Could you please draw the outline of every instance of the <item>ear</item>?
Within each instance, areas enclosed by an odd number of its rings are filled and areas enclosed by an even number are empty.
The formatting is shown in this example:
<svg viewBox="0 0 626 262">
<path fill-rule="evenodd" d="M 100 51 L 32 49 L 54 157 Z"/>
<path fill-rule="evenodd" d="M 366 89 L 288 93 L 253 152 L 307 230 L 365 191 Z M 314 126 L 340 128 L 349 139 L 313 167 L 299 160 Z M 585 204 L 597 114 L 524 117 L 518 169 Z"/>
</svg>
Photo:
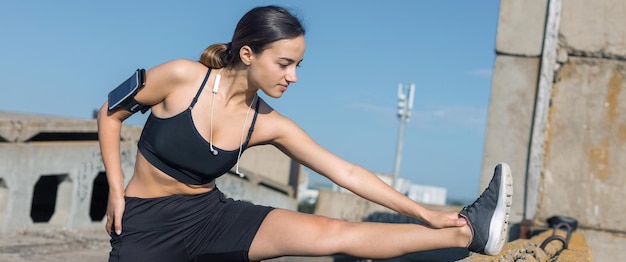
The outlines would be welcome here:
<svg viewBox="0 0 626 262">
<path fill-rule="evenodd" d="M 249 66 L 254 56 L 254 54 L 251 48 L 247 45 L 241 47 L 239 53 L 241 60 L 244 64 Z"/>
</svg>

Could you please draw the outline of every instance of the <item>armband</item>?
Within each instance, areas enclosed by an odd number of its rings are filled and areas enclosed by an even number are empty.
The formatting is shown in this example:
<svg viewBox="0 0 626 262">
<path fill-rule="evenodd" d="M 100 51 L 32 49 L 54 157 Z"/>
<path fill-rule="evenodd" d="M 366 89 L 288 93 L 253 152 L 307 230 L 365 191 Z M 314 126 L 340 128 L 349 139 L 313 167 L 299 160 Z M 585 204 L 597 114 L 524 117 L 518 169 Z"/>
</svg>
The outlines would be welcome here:
<svg viewBox="0 0 626 262">
<path fill-rule="evenodd" d="M 136 101 L 134 97 L 139 90 L 145 85 L 145 69 L 137 69 L 134 74 L 114 89 L 108 93 L 108 113 L 120 109 L 124 109 L 133 113 L 140 111 L 144 114 L 150 107 L 142 104 Z"/>
</svg>

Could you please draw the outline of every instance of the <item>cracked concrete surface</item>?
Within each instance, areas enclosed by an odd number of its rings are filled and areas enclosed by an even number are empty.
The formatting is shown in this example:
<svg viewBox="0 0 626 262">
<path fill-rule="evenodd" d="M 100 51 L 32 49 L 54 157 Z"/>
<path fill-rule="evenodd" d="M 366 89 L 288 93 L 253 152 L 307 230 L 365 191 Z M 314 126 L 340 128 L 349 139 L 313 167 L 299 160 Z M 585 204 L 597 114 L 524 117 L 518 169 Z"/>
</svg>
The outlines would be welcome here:
<svg viewBox="0 0 626 262">
<path fill-rule="evenodd" d="M 20 231 L 12 233 L 5 233 L 0 235 L 0 262 L 24 262 L 28 261 L 49 262 L 107 261 L 110 248 L 109 239 L 103 229 L 102 232 L 57 230 L 41 230 L 39 231 Z"/>
</svg>

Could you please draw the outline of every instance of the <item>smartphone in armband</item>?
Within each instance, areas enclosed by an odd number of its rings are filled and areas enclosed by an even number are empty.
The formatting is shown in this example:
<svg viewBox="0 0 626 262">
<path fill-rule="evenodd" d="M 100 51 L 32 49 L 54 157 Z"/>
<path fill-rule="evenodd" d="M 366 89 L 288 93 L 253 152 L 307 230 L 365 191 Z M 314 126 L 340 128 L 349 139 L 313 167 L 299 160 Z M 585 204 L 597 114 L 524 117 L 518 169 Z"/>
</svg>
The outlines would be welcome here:
<svg viewBox="0 0 626 262">
<path fill-rule="evenodd" d="M 141 110 L 143 114 L 150 108 L 145 105 L 139 103 L 133 98 L 136 94 L 145 84 L 145 69 L 137 69 L 130 77 L 114 89 L 108 93 L 108 111 L 111 112 L 115 110 L 121 109 L 125 109 L 129 111 L 134 113 Z"/>
</svg>

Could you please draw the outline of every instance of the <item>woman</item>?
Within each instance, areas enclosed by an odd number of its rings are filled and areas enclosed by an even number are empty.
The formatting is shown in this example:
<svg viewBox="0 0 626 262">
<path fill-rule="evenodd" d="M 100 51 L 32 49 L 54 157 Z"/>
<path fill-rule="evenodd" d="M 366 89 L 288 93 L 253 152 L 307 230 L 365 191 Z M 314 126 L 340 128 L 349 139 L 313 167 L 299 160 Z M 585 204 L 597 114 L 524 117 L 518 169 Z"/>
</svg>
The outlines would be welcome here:
<svg viewBox="0 0 626 262">
<path fill-rule="evenodd" d="M 137 103 L 151 107 L 151 111 L 139 141 L 134 174 L 124 190 L 119 147 L 121 123 L 133 113 L 126 110 L 108 111 L 108 103 L 104 104 L 98 115 L 100 144 L 110 189 L 106 228 L 111 237 L 110 261 L 254 261 L 282 256 L 317 256 L 341 253 L 359 257 L 388 258 L 419 251 L 451 247 L 466 247 L 475 252 L 491 254 L 499 253 L 505 241 L 511 193 L 511 177 L 507 164 L 499 164 L 490 185 L 478 200 L 458 213 L 428 210 L 390 187 L 370 172 L 327 151 L 316 143 L 291 120 L 279 114 L 256 94 L 260 90 L 270 97 L 279 98 L 297 78 L 296 70 L 305 53 L 305 31 L 297 18 L 281 7 L 267 6 L 252 9 L 240 19 L 230 43 L 210 45 L 203 53 L 199 62 L 180 59 L 167 62 L 147 70 L 145 86 L 133 97 Z M 430 226 L 411 224 L 352 223 L 324 217 L 226 199 L 215 185 L 215 179 L 234 167 L 237 172 L 241 152 L 250 146 L 272 144 L 291 158 L 364 198 L 425 222 Z"/>
</svg>

